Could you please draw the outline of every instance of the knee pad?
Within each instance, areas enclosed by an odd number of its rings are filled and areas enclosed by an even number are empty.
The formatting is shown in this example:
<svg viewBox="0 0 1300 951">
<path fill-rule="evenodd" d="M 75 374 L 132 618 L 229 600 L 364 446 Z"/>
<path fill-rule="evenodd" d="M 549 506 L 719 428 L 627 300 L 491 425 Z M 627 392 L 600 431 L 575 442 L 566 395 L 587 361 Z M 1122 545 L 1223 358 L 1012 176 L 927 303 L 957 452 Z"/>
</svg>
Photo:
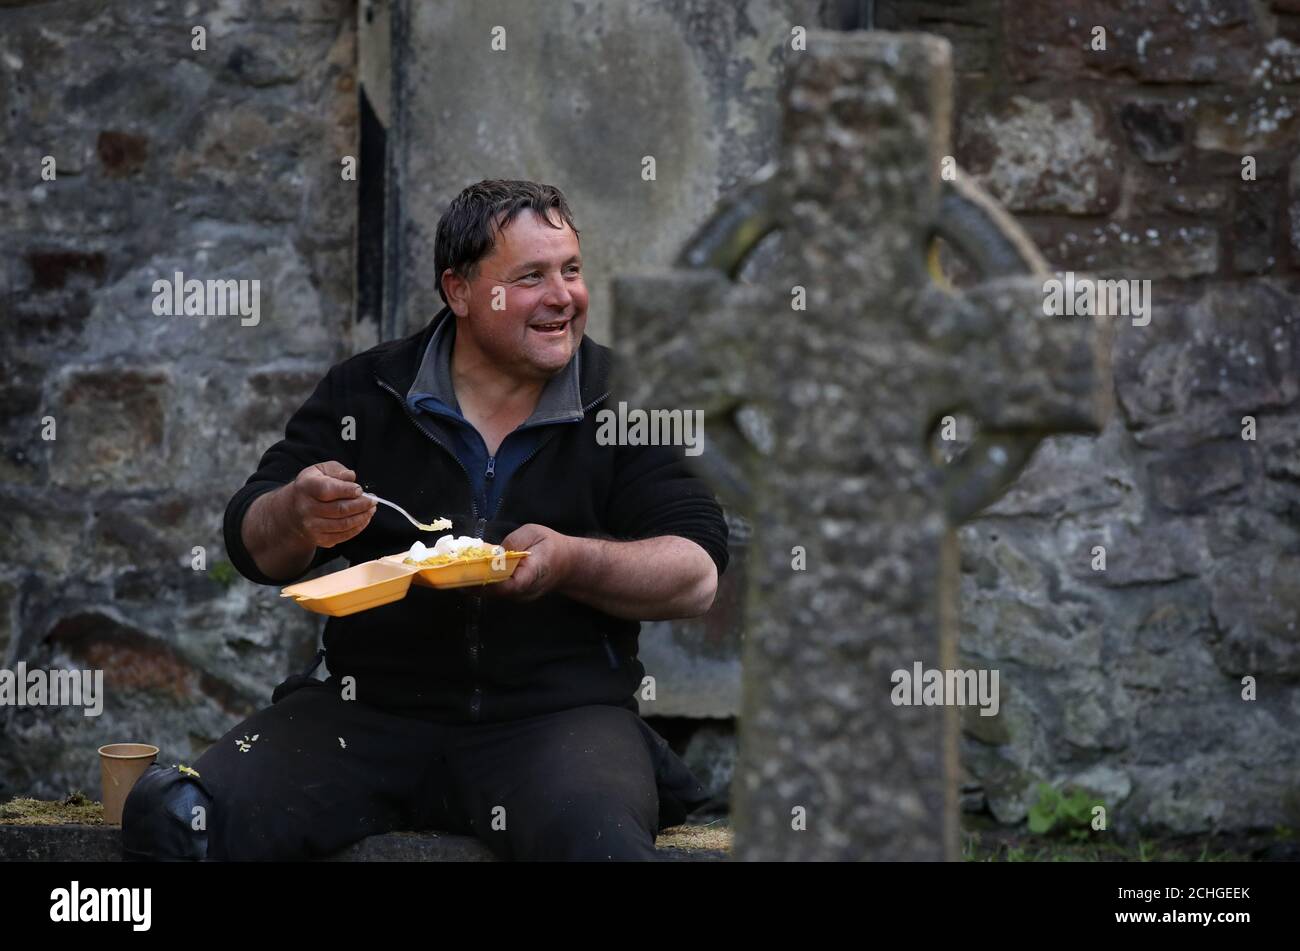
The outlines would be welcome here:
<svg viewBox="0 0 1300 951">
<path fill-rule="evenodd" d="M 200 777 L 182 772 L 178 767 L 166 767 L 152 764 L 133 787 L 124 804 L 122 823 L 122 845 L 125 859 L 139 861 L 197 861 L 207 858 L 208 824 L 211 820 L 212 798 Z"/>
</svg>

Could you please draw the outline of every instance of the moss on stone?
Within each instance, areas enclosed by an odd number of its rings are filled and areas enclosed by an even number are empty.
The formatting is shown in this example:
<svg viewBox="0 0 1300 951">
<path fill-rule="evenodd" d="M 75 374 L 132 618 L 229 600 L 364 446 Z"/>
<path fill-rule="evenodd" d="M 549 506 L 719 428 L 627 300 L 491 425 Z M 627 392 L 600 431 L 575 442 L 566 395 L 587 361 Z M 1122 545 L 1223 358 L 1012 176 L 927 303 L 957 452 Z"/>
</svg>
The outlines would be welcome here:
<svg viewBox="0 0 1300 951">
<path fill-rule="evenodd" d="M 719 825 L 684 825 L 662 830 L 656 841 L 656 847 L 689 850 L 709 850 L 730 851 L 732 846 L 732 831 L 728 826 Z"/>
<path fill-rule="evenodd" d="M 17 825 L 52 825 L 65 824 L 104 825 L 102 804 L 89 799 L 78 790 L 63 800 L 45 801 L 28 798 L 15 798 L 6 803 L 0 805 L 0 824 Z"/>
</svg>

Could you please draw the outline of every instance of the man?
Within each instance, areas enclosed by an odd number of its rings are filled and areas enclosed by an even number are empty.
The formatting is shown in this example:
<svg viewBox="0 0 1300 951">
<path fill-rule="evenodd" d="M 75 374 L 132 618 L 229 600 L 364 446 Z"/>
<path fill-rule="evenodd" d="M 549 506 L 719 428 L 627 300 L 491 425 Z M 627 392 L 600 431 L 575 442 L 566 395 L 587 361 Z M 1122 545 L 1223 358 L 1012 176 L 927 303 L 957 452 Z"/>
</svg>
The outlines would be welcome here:
<svg viewBox="0 0 1300 951">
<path fill-rule="evenodd" d="M 329 853 L 369 835 L 397 828 L 474 832 L 502 859 L 652 859 L 654 835 L 705 800 L 699 782 L 640 716 L 634 695 L 645 672 L 637 657 L 638 621 L 698 616 L 710 607 L 727 560 L 727 530 L 720 508 L 706 486 L 688 472 L 677 449 L 599 444 L 595 414 L 609 395 L 609 350 L 584 337 L 588 302 L 577 230 L 563 195 L 554 187 L 519 181 L 482 181 L 459 194 L 439 223 L 434 254 L 445 308 L 420 333 L 373 348 L 332 368 L 227 507 L 224 533 L 230 558 L 244 576 L 261 584 L 284 585 L 340 555 L 354 564 L 435 540 L 362 494 L 365 490 L 394 501 L 421 520 L 449 517 L 454 532 L 530 553 L 506 582 L 448 591 L 416 586 L 400 601 L 326 623 L 327 681 L 292 678 L 276 690 L 275 702 L 224 736 L 194 764 L 209 807 L 206 855 L 216 859 L 289 859 Z M 127 806 L 123 840 L 134 853 L 148 854 L 143 817 L 168 808 L 173 782 L 146 784 Z"/>
</svg>

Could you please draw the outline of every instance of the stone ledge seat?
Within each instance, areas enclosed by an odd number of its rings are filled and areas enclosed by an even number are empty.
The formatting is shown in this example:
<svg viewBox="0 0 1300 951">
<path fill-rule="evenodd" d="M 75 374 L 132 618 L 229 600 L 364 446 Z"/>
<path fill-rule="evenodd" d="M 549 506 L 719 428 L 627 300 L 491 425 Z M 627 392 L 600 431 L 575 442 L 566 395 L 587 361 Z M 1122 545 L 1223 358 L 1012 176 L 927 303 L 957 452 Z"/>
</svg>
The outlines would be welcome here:
<svg viewBox="0 0 1300 951">
<path fill-rule="evenodd" d="M 71 822 L 31 824 L 0 819 L 0 861 L 74 862 L 105 862 L 122 861 L 120 827 L 100 824 Z M 434 832 L 393 832 L 369 837 L 319 861 L 352 862 L 433 862 L 496 861 L 487 847 L 473 837 Z M 723 861 L 728 858 L 730 847 L 730 830 L 691 826 L 680 826 L 665 831 L 657 838 L 656 849 L 659 861 Z"/>
</svg>

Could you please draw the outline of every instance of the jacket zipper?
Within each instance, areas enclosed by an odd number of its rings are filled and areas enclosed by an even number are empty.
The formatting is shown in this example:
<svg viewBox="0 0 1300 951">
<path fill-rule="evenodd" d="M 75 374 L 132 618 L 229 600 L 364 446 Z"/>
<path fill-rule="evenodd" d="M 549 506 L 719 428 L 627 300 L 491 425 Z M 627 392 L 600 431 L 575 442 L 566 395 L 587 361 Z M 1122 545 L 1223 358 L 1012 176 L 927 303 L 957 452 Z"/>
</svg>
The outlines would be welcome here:
<svg viewBox="0 0 1300 951">
<path fill-rule="evenodd" d="M 467 615 L 465 632 L 471 669 L 473 673 L 473 688 L 469 711 L 472 721 L 479 721 L 481 711 L 482 689 L 478 678 L 480 643 L 479 633 L 482 599 L 482 595 L 471 595 L 470 600 L 470 609 Z M 454 459 L 464 474 L 470 489 L 472 515 L 476 520 L 475 536 L 481 538 L 486 522 L 479 514 L 471 480 L 467 469 L 457 456 L 446 447 L 444 443 L 427 430 L 411 412 L 404 399 L 390 386 L 376 376 L 376 382 L 395 397 L 402 406 L 405 414 L 421 433 Z M 489 469 L 490 474 L 494 467 L 490 462 Z"/>
<path fill-rule="evenodd" d="M 608 634 L 602 634 L 605 650 L 608 656 L 611 670 L 617 670 L 619 667 L 618 660 L 610 642 Z"/>
<path fill-rule="evenodd" d="M 470 626 L 471 638 L 470 655 L 475 671 L 477 671 L 478 655 L 481 645 L 480 639 L 483 599 L 482 595 L 475 594 L 471 596 L 471 611 Z M 479 685 L 476 679 L 471 702 L 471 716 L 474 721 L 478 721 L 480 716 L 482 693 Z M 495 476 L 495 456 L 489 456 L 485 476 L 485 501 L 491 490 L 491 483 Z M 487 518 L 478 518 L 476 525 L 476 537 L 483 539 Z"/>
<path fill-rule="evenodd" d="M 483 595 L 471 595 L 470 613 L 467 623 L 467 635 L 469 639 L 469 650 L 472 668 L 474 672 L 473 689 L 470 706 L 471 719 L 478 722 L 481 712 L 482 690 L 478 678 L 478 664 L 481 645 L 480 632 Z M 481 538 L 487 520 L 479 517 L 476 524 L 476 537 Z"/>
</svg>

